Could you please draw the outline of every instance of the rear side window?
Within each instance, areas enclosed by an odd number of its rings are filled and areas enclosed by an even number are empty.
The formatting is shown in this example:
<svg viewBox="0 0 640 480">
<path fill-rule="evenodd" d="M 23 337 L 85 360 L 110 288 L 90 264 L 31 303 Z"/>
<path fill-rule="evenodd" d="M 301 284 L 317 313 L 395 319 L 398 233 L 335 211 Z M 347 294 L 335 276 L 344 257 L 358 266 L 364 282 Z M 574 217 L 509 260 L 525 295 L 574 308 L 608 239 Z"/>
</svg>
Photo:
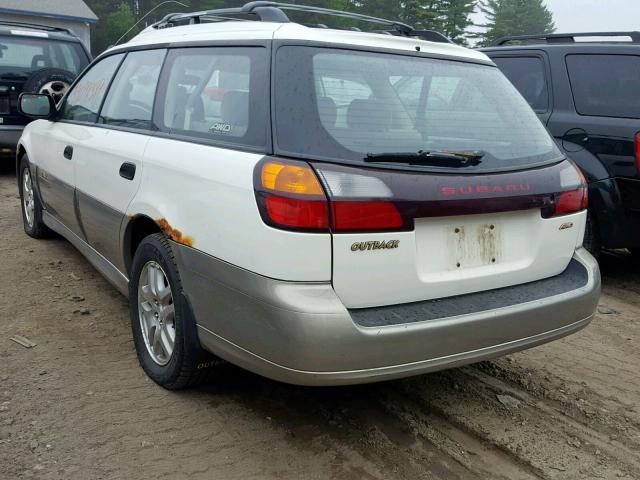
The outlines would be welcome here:
<svg viewBox="0 0 640 480">
<path fill-rule="evenodd" d="M 110 88 L 100 115 L 99 123 L 134 128 L 150 129 L 151 125 L 153 106 L 159 76 L 166 50 L 153 50 L 130 53 L 123 62 Z"/>
<path fill-rule="evenodd" d="M 594 116 L 636 118 L 640 118 L 640 56 L 624 55 L 567 55 L 566 61 L 571 83 L 576 110 L 579 114 Z"/>
<path fill-rule="evenodd" d="M 541 58 L 532 56 L 527 57 L 494 57 L 492 59 L 500 69 L 523 96 L 529 104 L 536 112 L 543 113 L 548 110 L 549 101 L 549 97 L 544 64 Z"/>
<path fill-rule="evenodd" d="M 94 123 L 98 117 L 98 113 L 107 89 L 124 55 L 125 54 L 118 54 L 106 58 L 93 65 L 87 72 L 74 86 L 67 96 L 66 100 L 61 112 L 60 119 Z"/>
<path fill-rule="evenodd" d="M 163 130 L 179 135 L 197 137 L 217 142 L 239 144 L 260 147 L 267 143 L 269 87 L 267 68 L 267 52 L 265 48 L 221 47 L 217 48 L 191 48 L 172 50 L 168 55 L 161 81 L 161 90 L 164 94 L 159 101 L 155 123 Z"/>
</svg>

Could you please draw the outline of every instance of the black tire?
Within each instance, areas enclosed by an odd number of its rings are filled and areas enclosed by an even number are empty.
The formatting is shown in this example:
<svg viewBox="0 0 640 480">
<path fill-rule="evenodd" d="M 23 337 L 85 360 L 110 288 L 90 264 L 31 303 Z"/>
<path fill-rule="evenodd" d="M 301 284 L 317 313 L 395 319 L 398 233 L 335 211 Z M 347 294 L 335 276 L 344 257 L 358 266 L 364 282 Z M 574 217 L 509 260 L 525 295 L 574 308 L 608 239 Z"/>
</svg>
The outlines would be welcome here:
<svg viewBox="0 0 640 480">
<path fill-rule="evenodd" d="M 134 343 L 139 361 L 143 369 L 150 378 L 159 385 L 169 390 L 177 390 L 192 387 L 208 381 L 217 373 L 219 364 L 223 363 L 200 346 L 193 314 L 184 294 L 180 276 L 169 241 L 163 234 L 158 233 L 145 238 L 138 247 L 133 260 L 129 289 L 130 303 L 130 314 Z M 165 365 L 161 365 L 153 359 L 146 343 L 142 325 L 140 320 L 138 290 L 143 270 L 150 262 L 154 262 L 160 266 L 170 287 L 173 299 L 175 339 L 172 355 Z"/>
<path fill-rule="evenodd" d="M 66 70 L 55 68 L 44 68 L 34 72 L 26 81 L 23 88 L 23 92 L 39 93 L 47 84 L 51 84 L 47 91 L 41 93 L 47 93 L 51 95 L 57 104 L 61 99 L 66 91 L 75 79 L 74 75 Z"/>
<path fill-rule="evenodd" d="M 598 226 L 595 219 L 590 211 L 588 213 L 584 240 L 583 245 L 597 260 L 600 256 L 602 247 L 600 239 Z"/>
<path fill-rule="evenodd" d="M 31 237 L 37 239 L 52 238 L 56 234 L 43 223 L 43 208 L 38 194 L 35 188 L 35 184 L 27 155 L 24 155 L 21 160 L 18 175 L 17 175 L 24 231 Z M 27 171 L 31 182 L 33 209 L 33 217 L 30 225 L 27 216 L 27 206 L 25 202 L 25 188 L 24 184 Z"/>
</svg>

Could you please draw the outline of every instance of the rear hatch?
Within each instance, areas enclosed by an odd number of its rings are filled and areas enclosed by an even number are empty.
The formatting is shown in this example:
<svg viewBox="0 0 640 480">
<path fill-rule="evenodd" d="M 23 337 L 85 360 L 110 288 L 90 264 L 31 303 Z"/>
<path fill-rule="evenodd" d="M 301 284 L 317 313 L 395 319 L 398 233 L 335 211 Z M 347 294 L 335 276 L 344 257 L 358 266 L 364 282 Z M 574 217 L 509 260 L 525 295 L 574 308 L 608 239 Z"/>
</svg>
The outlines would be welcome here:
<svg viewBox="0 0 640 480">
<path fill-rule="evenodd" d="M 569 161 L 530 171 L 491 175 L 441 175 L 358 169 L 322 164 L 314 164 L 329 193 L 333 216 L 333 281 L 335 290 L 348 308 L 359 308 L 411 302 L 448 297 L 525 283 L 557 275 L 565 270 L 583 237 L 585 214 L 579 213 L 585 206 L 586 190 L 576 169 Z"/>
<path fill-rule="evenodd" d="M 564 272 L 583 237 L 587 194 L 583 176 L 561 153 L 530 107 L 496 67 L 482 61 L 464 62 L 418 55 L 397 55 L 316 47 L 282 46 L 276 54 L 276 152 L 282 156 L 306 159 L 317 174 L 328 202 L 329 226 L 333 241 L 333 282 L 335 290 L 347 308 L 364 308 L 455 296 L 530 282 Z"/>
<path fill-rule="evenodd" d="M 76 76 L 88 63 L 89 59 L 79 42 L 64 41 L 51 38 L 51 34 L 26 28 L 14 27 L 16 28 L 5 28 L 6 34 L 0 34 L 0 125 L 9 126 L 18 126 L 27 124 L 27 119 L 18 113 L 18 98 L 32 74 L 45 68 L 55 68 L 65 70 Z"/>
</svg>

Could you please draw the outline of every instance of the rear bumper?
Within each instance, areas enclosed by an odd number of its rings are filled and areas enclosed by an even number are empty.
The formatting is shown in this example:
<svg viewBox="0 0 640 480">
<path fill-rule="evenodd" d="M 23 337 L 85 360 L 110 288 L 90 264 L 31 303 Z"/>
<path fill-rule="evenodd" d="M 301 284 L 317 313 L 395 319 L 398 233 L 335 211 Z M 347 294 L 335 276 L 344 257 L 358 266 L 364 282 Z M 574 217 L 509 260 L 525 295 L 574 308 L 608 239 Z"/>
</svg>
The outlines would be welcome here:
<svg viewBox="0 0 640 480">
<path fill-rule="evenodd" d="M 544 297 L 524 295 L 523 302 L 500 307 L 436 318 L 421 319 L 414 316 L 406 323 L 376 326 L 363 326 L 363 311 L 351 312 L 344 307 L 329 283 L 289 283 L 266 278 L 243 270 L 192 249 L 173 243 L 182 280 L 197 321 L 200 340 L 204 348 L 237 365 L 265 376 L 289 383 L 307 385 L 333 385 L 362 383 L 394 379 L 454 367 L 487 359 L 539 345 L 573 333 L 588 325 L 592 318 L 600 295 L 600 274 L 596 261 L 583 249 L 576 252 L 574 259 L 584 270 L 584 282 L 577 288 Z M 403 306 L 398 306 L 397 316 L 402 317 Z"/>
</svg>

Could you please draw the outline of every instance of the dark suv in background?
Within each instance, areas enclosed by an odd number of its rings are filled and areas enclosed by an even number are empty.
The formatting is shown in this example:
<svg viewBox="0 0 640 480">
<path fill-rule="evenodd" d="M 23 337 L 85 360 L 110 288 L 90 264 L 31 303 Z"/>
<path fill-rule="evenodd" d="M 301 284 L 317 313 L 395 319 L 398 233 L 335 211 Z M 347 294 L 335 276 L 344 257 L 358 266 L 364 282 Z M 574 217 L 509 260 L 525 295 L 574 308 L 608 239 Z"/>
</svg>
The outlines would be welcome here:
<svg viewBox="0 0 640 480">
<path fill-rule="evenodd" d="M 507 37 L 497 41 L 495 45 L 482 49 L 497 65 L 523 95 L 555 138 L 560 147 L 581 167 L 589 183 L 590 216 L 585 244 L 595 255 L 603 248 L 627 248 L 636 256 L 640 256 L 640 32 L 557 34 L 538 36 Z"/>
<path fill-rule="evenodd" d="M 18 112 L 18 98 L 21 92 L 37 92 L 50 94 L 56 102 L 60 100 L 77 75 L 88 65 L 91 55 L 79 38 L 70 31 L 65 29 L 40 25 L 9 22 L 0 22 L 0 163 L 7 163 L 11 158 L 11 166 L 15 160 L 15 149 L 24 127 L 30 120 Z"/>
</svg>

